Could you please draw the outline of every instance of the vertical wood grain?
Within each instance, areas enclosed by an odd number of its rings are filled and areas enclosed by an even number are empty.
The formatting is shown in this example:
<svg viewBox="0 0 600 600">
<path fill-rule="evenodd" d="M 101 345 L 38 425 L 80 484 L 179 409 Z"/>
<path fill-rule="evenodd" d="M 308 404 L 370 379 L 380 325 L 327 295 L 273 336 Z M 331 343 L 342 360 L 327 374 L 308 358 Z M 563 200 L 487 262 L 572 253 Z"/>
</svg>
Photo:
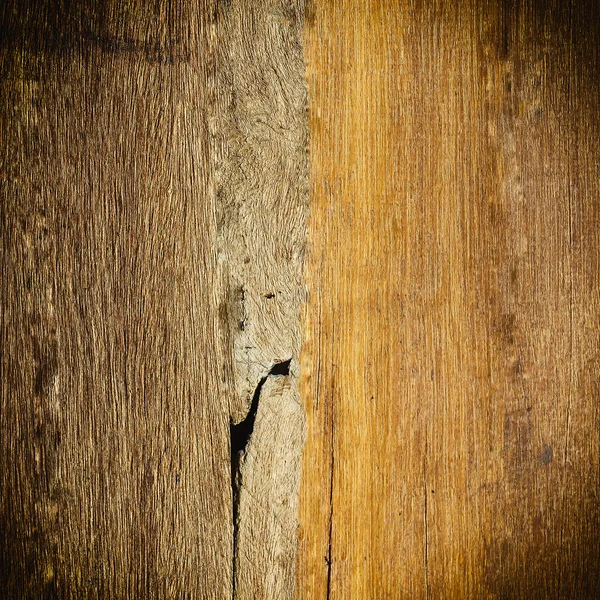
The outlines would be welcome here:
<svg viewBox="0 0 600 600">
<path fill-rule="evenodd" d="M 60 12 L 48 2 L 3 8 L 4 75 L 2 101 L 3 175 L 3 265 L 2 510 L 2 597 L 169 597 L 186 593 L 209 598 L 224 598 L 230 587 L 231 540 L 227 399 L 218 393 L 220 365 L 210 360 L 219 350 L 211 293 L 215 285 L 207 125 L 207 85 L 213 75 L 208 38 L 211 6 L 177 7 L 178 20 L 165 8 L 152 11 L 137 3 L 75 4 Z"/>
<path fill-rule="evenodd" d="M 304 435 L 304 420 L 297 389 L 307 186 L 306 105 L 302 43 L 303 2 L 280 0 L 215 2 L 86 0 L 5 1 L 0 7 L 1 363 L 0 439 L 0 597 L 5 598 L 282 598 L 293 593 L 296 543 L 299 461 Z M 233 426 L 247 417 L 261 381 L 281 361 L 287 361 L 284 391 L 269 379 L 256 413 L 256 432 L 242 444 Z M 240 534 L 267 522 L 260 549 L 237 542 Z M 234 581 L 281 578 L 261 591 L 234 588 Z"/>
<path fill-rule="evenodd" d="M 600 592 L 599 505 L 598 319 L 600 258 L 598 240 L 598 49 L 598 2 L 393 2 L 313 1 L 306 27 L 307 76 L 310 104 L 311 207 L 308 273 L 309 298 L 302 385 L 309 425 L 302 480 L 298 598 L 596 598 Z"/>
</svg>

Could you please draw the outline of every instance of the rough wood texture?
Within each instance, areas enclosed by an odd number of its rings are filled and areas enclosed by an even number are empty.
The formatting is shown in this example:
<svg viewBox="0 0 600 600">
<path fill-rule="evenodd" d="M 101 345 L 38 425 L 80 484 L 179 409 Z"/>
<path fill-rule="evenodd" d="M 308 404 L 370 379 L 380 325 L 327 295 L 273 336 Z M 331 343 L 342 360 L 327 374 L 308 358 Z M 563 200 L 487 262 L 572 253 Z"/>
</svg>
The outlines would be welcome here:
<svg viewBox="0 0 600 600">
<path fill-rule="evenodd" d="M 0 7 L 0 71 L 2 330 L 0 429 L 0 597 L 5 598 L 283 598 L 268 587 L 260 597 L 233 590 L 234 580 L 282 573 L 293 582 L 296 498 L 278 498 L 290 504 L 278 526 L 263 530 L 263 544 L 279 548 L 273 564 L 258 561 L 248 552 L 234 562 L 235 536 L 261 518 L 270 523 L 276 507 L 263 501 L 281 492 L 269 486 L 284 480 L 290 495 L 296 492 L 303 430 L 296 389 L 306 193 L 306 96 L 301 42 L 302 6 L 286 0 L 174 1 L 163 3 L 77 0 L 65 2 L 9 0 Z M 230 443 L 231 421 L 243 421 L 255 389 L 277 361 L 290 361 L 285 393 L 275 393 L 278 382 L 263 385 L 269 402 L 256 410 L 256 437 Z M 239 507 L 234 527 L 232 475 L 244 465 Z M 244 480 L 262 483 L 256 504 L 242 494 Z M 275 478 L 253 471 L 253 455 Z"/>
<path fill-rule="evenodd" d="M 600 598 L 600 353 L 600 183 L 599 172 L 600 7 L 599 2 L 509 1 L 314 0 L 307 14 L 306 47 L 310 108 L 311 213 L 309 230 L 308 329 L 302 369 L 308 428 L 301 491 L 301 534 L 298 598 L 324 599 L 443 598 Z"/>
<path fill-rule="evenodd" d="M 239 497 L 238 502 L 239 518 L 236 544 L 235 597 L 249 599 L 260 598 L 285 599 L 294 597 L 296 554 L 297 546 L 299 477 L 300 473 L 299 432 L 303 434 L 305 426 L 304 414 L 294 377 L 282 375 L 267 378 L 261 389 L 254 430 L 239 469 Z"/>
<path fill-rule="evenodd" d="M 219 104 L 214 124 L 216 144 L 215 174 L 218 262 L 225 288 L 220 311 L 233 366 L 231 418 L 246 438 L 246 448 L 235 447 L 232 453 L 234 486 L 234 598 L 241 600 L 268 599 L 286 600 L 294 595 L 298 521 L 297 502 L 300 473 L 300 458 L 305 436 L 305 425 L 297 387 L 301 341 L 300 310 L 305 298 L 304 264 L 308 186 L 307 137 L 307 101 L 302 40 L 303 0 L 239 0 L 219 5 L 217 89 Z M 247 428 L 240 422 L 250 420 Z"/>
<path fill-rule="evenodd" d="M 217 92 L 219 99 L 218 120 L 213 123 L 218 144 L 216 166 L 218 240 L 217 245 L 219 263 L 224 272 L 228 287 L 230 345 L 234 348 L 237 402 L 232 409 L 236 423 L 246 413 L 259 382 L 275 364 L 294 358 L 290 367 L 296 375 L 302 330 L 298 325 L 300 307 L 304 300 L 303 268 L 305 247 L 308 186 L 307 144 L 308 140 L 306 83 L 302 43 L 303 4 L 297 0 L 238 0 L 221 6 L 218 32 L 219 44 Z"/>
</svg>

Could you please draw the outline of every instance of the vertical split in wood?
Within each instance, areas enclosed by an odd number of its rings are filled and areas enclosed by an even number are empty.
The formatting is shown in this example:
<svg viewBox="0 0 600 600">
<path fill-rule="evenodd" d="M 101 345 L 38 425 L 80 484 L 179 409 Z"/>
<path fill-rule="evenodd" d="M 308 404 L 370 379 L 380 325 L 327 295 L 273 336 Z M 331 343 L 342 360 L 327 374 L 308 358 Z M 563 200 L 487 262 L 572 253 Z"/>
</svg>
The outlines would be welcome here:
<svg viewBox="0 0 600 600">
<path fill-rule="evenodd" d="M 291 375 L 269 375 L 261 386 L 253 431 L 246 448 L 237 458 L 238 464 L 234 491 L 236 512 L 234 556 L 234 599 L 266 598 L 279 599 L 292 598 L 294 593 L 298 518 L 298 497 L 300 477 L 300 454 L 297 450 L 303 448 L 305 432 L 305 418 L 295 381 Z"/>
</svg>

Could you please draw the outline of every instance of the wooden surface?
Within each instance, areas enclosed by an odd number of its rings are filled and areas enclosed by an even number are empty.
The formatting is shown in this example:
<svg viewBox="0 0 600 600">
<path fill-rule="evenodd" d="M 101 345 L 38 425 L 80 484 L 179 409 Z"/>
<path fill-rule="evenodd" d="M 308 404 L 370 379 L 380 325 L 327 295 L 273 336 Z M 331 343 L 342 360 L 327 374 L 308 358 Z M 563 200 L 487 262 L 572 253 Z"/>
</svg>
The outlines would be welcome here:
<svg viewBox="0 0 600 600">
<path fill-rule="evenodd" d="M 309 302 L 301 388 L 308 416 L 308 439 L 303 461 L 298 598 L 345 600 L 397 598 L 589 599 L 600 597 L 600 276 L 600 152 L 599 148 L 600 12 L 599 2 L 566 2 L 314 0 L 306 17 L 306 53 L 309 96 L 311 193 L 308 272 Z"/>
<path fill-rule="evenodd" d="M 247 581 L 264 581 L 261 598 L 287 598 L 293 594 L 299 461 L 305 427 L 297 389 L 307 188 L 306 95 L 301 39 L 303 16 L 301 5 L 292 0 L 246 0 L 185 2 L 8 0 L 0 5 L 1 344 L 0 461 L 0 597 L 8 599 L 257 598 Z M 248 550 L 248 536 L 258 530 L 257 543 Z"/>
<path fill-rule="evenodd" d="M 305 12 L 299 0 L 206 0 L 190 2 L 8 0 L 0 5 L 0 154 L 1 206 L 0 597 L 5 598 L 297 598 L 338 600 L 398 598 L 583 599 L 600 597 L 600 198 L 600 6 L 597 1 L 312 0 Z M 310 214 L 305 344 L 300 366 L 308 149 L 310 157 Z M 308 421 L 300 499 L 299 553 L 296 561 L 298 478 L 305 423 L 300 396 Z"/>
</svg>

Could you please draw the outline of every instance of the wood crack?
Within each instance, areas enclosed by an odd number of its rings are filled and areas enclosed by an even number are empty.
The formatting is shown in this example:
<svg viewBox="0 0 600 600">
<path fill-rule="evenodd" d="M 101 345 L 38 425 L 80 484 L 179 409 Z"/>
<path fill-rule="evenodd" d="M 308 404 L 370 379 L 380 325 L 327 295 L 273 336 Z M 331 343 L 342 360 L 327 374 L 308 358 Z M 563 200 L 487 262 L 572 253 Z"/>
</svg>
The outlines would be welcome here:
<svg viewBox="0 0 600 600">
<path fill-rule="evenodd" d="M 426 464 L 427 458 L 427 443 L 426 445 L 425 453 L 423 461 L 423 482 L 424 504 L 424 558 L 425 580 L 425 586 L 426 598 L 429 598 L 430 591 L 429 580 L 429 571 L 428 556 L 429 552 L 428 527 L 428 505 L 427 482 L 427 468 Z"/>
<path fill-rule="evenodd" d="M 230 423 L 231 472 L 232 498 L 233 544 L 232 577 L 232 598 L 236 599 L 236 567 L 238 552 L 239 524 L 240 515 L 239 508 L 240 494 L 242 486 L 241 466 L 253 434 L 262 391 L 265 384 L 270 377 L 290 376 L 291 359 L 275 363 L 269 371 L 259 382 L 254 393 L 250 407 L 245 418 L 238 423 Z"/>
<path fill-rule="evenodd" d="M 328 552 L 326 560 L 327 566 L 327 587 L 326 598 L 329 600 L 331 591 L 332 552 L 333 521 L 334 503 L 334 487 L 335 465 L 334 422 L 332 420 L 332 431 L 331 454 L 331 479 L 329 503 L 330 507 L 328 541 Z"/>
</svg>

